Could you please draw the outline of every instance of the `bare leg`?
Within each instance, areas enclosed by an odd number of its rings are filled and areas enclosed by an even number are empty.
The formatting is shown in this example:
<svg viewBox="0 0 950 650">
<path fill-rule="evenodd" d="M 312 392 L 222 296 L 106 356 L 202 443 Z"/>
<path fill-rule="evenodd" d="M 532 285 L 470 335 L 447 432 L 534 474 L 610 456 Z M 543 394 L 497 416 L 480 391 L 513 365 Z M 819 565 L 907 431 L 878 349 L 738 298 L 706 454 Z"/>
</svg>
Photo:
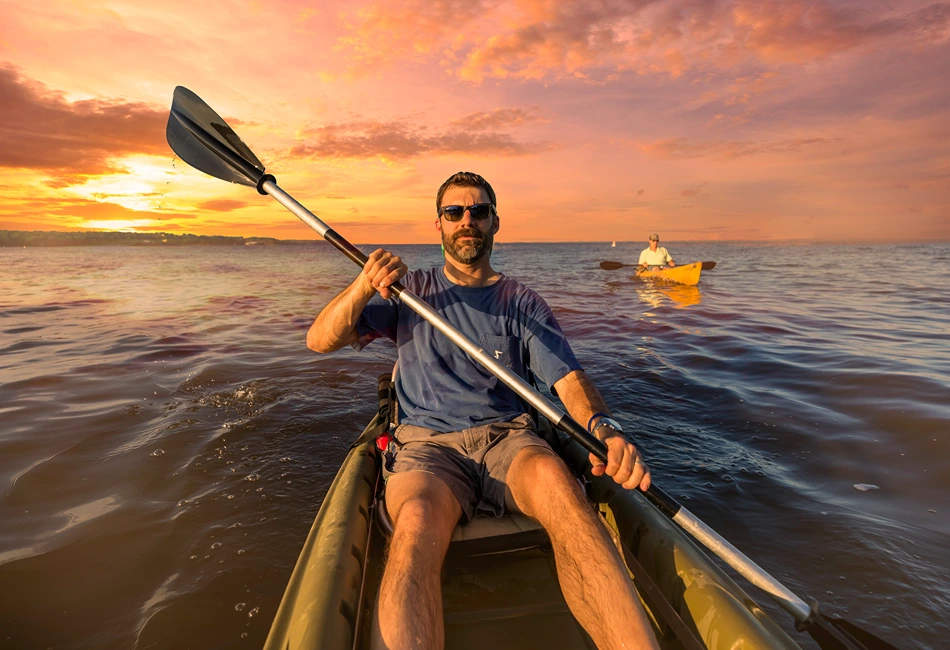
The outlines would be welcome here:
<svg viewBox="0 0 950 650">
<path fill-rule="evenodd" d="M 376 649 L 439 649 L 444 647 L 444 629 L 441 584 L 441 567 L 454 529 L 461 515 L 461 508 L 453 493 L 443 481 L 428 472 L 413 471 L 393 475 L 388 479 L 386 489 L 386 504 L 394 526 L 374 617 L 372 647 Z"/>
<path fill-rule="evenodd" d="M 559 457 L 543 447 L 527 447 L 517 454 L 508 472 L 507 483 L 516 504 L 526 514 L 538 520 L 547 531 L 552 542 L 562 592 L 574 616 L 592 638 L 600 650 L 617 649 L 658 649 L 658 644 L 624 565 L 606 530 L 581 493 L 574 477 Z"/>
</svg>

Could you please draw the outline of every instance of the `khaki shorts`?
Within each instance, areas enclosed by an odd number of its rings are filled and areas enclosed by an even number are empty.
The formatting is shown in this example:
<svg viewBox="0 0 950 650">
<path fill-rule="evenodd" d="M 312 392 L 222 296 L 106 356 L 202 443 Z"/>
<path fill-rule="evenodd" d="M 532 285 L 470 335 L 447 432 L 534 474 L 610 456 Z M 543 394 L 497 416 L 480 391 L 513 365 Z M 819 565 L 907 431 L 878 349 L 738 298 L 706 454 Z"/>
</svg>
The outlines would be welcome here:
<svg viewBox="0 0 950 650">
<path fill-rule="evenodd" d="M 437 476 L 451 489 L 463 509 L 463 521 L 467 522 L 476 514 L 488 514 L 498 517 L 505 513 L 507 489 L 507 473 L 517 453 L 527 447 L 536 446 L 550 449 L 549 445 L 534 433 L 534 422 L 530 415 L 523 414 L 508 422 L 499 422 L 455 432 L 443 433 L 415 425 L 403 424 L 396 428 L 388 449 L 383 454 L 383 475 L 386 480 L 394 474 L 411 471 L 425 471 Z"/>
</svg>

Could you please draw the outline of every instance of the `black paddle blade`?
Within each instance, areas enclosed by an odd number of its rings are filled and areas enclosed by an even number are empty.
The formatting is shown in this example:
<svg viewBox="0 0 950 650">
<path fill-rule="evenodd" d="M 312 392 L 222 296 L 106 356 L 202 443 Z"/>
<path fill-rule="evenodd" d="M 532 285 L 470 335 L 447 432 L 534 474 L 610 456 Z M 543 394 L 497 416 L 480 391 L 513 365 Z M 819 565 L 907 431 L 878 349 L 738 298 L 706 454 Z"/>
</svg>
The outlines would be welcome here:
<svg viewBox="0 0 950 650">
<path fill-rule="evenodd" d="M 605 270 L 617 270 L 627 265 L 622 263 L 609 261 L 603 261 L 600 263 L 600 267 Z"/>
<path fill-rule="evenodd" d="M 813 622 L 807 627 L 807 631 L 823 650 L 898 650 L 896 647 L 865 630 L 849 622 L 835 616 L 824 615 L 819 613 Z"/>
<path fill-rule="evenodd" d="M 711 270 L 716 267 L 717 263 L 718 262 L 712 261 L 703 261 L 701 264 L 701 270 Z"/>
<path fill-rule="evenodd" d="M 166 130 L 166 138 L 173 151 L 183 160 L 200 171 L 220 179 L 244 185 L 257 186 L 264 173 L 264 166 L 241 139 L 214 110 L 187 88 L 180 86 L 175 89 L 169 119 Z"/>
</svg>

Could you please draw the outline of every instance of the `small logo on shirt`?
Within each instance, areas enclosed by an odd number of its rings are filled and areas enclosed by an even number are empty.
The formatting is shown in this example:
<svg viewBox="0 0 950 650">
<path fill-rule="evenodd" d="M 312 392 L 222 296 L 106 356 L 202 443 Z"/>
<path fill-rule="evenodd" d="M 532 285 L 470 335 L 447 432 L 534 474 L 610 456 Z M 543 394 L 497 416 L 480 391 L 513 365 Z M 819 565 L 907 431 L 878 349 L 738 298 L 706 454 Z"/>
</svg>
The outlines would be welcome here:
<svg viewBox="0 0 950 650">
<path fill-rule="evenodd" d="M 500 359 L 503 352 L 498 350 L 495 350 L 495 360 Z"/>
</svg>

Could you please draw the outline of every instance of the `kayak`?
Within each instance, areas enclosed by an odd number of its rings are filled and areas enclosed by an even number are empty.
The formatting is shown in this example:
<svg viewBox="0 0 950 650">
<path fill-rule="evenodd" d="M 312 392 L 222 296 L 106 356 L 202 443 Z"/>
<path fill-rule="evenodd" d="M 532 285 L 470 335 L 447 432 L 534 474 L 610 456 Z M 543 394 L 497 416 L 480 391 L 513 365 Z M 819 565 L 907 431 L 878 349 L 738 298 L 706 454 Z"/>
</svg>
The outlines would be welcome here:
<svg viewBox="0 0 950 650">
<path fill-rule="evenodd" d="M 659 280 L 663 280 L 688 285 L 696 285 L 699 281 L 702 268 L 702 261 L 689 264 L 656 270 L 639 271 L 634 278 Z"/>
<path fill-rule="evenodd" d="M 388 374 L 379 378 L 379 411 L 352 446 L 323 501 L 293 571 L 265 644 L 265 650 L 348 650 L 369 647 L 372 613 L 380 580 L 390 524 L 381 499 L 380 455 L 374 439 L 390 430 L 394 391 Z M 680 530 L 638 492 L 623 490 L 607 477 L 593 477 L 589 472 L 588 452 L 540 418 L 539 432 L 574 470 L 622 554 L 663 649 L 800 648 L 775 622 Z M 570 613 L 559 587 L 550 541 L 537 523 L 522 514 L 510 513 L 500 518 L 478 517 L 456 529 L 443 567 L 443 595 L 446 649 L 593 649 L 593 643 Z"/>
</svg>

